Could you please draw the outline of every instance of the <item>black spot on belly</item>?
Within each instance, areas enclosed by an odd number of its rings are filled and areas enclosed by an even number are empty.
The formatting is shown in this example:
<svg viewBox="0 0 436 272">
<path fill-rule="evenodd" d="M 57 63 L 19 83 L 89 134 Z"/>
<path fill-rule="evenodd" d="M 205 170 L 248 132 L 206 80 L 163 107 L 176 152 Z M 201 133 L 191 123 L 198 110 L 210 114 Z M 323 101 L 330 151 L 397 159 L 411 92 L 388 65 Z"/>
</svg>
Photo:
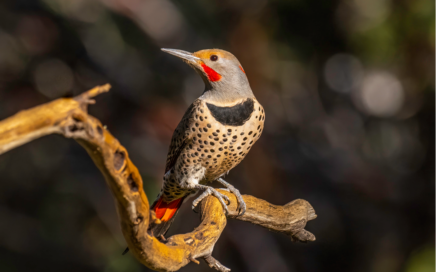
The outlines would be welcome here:
<svg viewBox="0 0 436 272">
<path fill-rule="evenodd" d="M 209 103 L 206 104 L 211 113 L 214 118 L 219 122 L 224 125 L 236 126 L 240 126 L 244 124 L 250 117 L 254 109 L 254 104 L 253 100 L 249 98 L 244 102 L 236 105 L 232 107 L 219 107 Z"/>
</svg>

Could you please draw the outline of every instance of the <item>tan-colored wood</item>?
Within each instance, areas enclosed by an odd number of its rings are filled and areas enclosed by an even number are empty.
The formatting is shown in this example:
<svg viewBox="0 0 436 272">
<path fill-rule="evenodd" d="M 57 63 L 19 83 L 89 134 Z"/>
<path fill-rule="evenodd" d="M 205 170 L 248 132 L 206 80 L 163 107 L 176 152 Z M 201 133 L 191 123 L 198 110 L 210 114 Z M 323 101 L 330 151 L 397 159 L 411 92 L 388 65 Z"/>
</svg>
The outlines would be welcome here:
<svg viewBox="0 0 436 272">
<path fill-rule="evenodd" d="M 220 271 L 230 271 L 211 256 L 213 248 L 226 225 L 227 220 L 220 202 L 214 197 L 207 197 L 201 204 L 201 223 L 196 229 L 189 233 L 170 236 L 164 244 L 146 232 L 151 219 L 158 223 L 149 208 L 149 202 L 143 190 L 143 182 L 138 170 L 129 158 L 127 151 L 110 132 L 106 130 L 98 120 L 87 113 L 87 105 L 94 103 L 92 98 L 110 89 L 109 84 L 96 87 L 74 98 L 63 98 L 18 113 L 0 122 L 0 154 L 45 135 L 56 133 L 75 140 L 84 147 L 102 173 L 114 196 L 124 236 L 131 251 L 140 262 L 150 268 L 159 271 L 175 271 L 192 261 L 197 263 L 196 258 L 202 257 L 212 267 Z M 229 217 L 259 225 L 273 231 L 281 232 L 291 237 L 295 241 L 314 241 L 316 236 L 303 229 L 308 221 L 317 217 L 311 205 L 306 200 L 295 200 L 283 206 L 277 206 L 251 196 L 243 195 L 244 200 L 247 205 L 247 212 L 242 216 L 238 216 L 236 210 L 236 199 L 234 195 L 226 191 L 219 190 L 230 198 Z"/>
</svg>

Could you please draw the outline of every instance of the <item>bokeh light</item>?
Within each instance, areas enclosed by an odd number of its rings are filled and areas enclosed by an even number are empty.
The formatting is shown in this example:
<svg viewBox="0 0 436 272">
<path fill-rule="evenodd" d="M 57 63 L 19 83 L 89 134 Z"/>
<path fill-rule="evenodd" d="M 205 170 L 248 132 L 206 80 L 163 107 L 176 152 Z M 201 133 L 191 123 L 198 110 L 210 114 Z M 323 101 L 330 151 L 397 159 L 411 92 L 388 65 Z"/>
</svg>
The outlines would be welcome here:
<svg viewBox="0 0 436 272">
<path fill-rule="evenodd" d="M 369 74 L 364 78 L 357 96 L 360 101 L 358 102 L 366 113 L 379 117 L 391 117 L 398 113 L 403 105 L 405 96 L 402 84 L 396 77 L 389 73 L 385 72 L 374 72 Z"/>
</svg>

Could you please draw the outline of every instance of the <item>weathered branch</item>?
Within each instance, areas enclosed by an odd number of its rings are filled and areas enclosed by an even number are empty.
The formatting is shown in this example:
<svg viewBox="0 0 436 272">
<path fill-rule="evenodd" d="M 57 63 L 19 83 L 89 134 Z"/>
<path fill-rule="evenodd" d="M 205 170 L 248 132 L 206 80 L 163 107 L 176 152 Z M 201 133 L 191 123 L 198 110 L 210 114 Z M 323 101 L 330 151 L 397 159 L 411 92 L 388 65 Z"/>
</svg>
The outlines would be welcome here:
<svg viewBox="0 0 436 272">
<path fill-rule="evenodd" d="M 150 223 L 160 223 L 149 210 L 149 202 L 143 190 L 143 182 L 138 170 L 129 158 L 127 150 L 102 125 L 99 120 L 87 114 L 87 105 L 95 102 L 91 99 L 100 93 L 107 92 L 111 87 L 107 84 L 90 90 L 75 98 L 63 98 L 28 110 L 22 111 L 0 122 L 0 154 L 40 137 L 50 134 L 55 133 L 74 139 L 84 147 L 102 173 L 115 198 L 123 233 L 130 250 L 139 261 L 148 267 L 160 271 L 175 271 L 192 261 L 197 262 L 196 258 L 202 257 L 212 267 L 220 271 L 230 271 L 211 256 L 214 246 L 226 225 L 226 218 L 221 205 L 215 197 L 207 197 L 201 204 L 201 223 L 193 232 L 171 236 L 164 244 L 146 232 Z M 248 195 L 243 196 L 248 209 L 243 216 L 238 216 L 236 210 L 236 199 L 234 195 L 226 191 L 220 191 L 230 198 L 229 217 L 259 225 L 273 231 L 281 232 L 289 236 L 295 241 L 314 241 L 316 236 L 303 229 L 308 221 L 317 217 L 310 204 L 304 200 L 295 200 L 283 206 L 277 206 Z"/>
</svg>

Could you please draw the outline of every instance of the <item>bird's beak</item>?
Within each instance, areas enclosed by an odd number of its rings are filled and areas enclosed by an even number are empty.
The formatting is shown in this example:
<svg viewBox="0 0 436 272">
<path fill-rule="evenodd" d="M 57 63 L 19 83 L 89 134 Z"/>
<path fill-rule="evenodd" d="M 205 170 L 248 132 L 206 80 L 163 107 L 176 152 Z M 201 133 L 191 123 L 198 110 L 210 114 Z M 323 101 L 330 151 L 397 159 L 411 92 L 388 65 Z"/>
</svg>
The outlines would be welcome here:
<svg viewBox="0 0 436 272">
<path fill-rule="evenodd" d="M 186 51 L 175 49 L 170 49 L 162 48 L 161 50 L 167 53 L 171 54 L 180 58 L 190 63 L 198 63 L 196 62 L 202 60 L 191 53 Z"/>
</svg>

